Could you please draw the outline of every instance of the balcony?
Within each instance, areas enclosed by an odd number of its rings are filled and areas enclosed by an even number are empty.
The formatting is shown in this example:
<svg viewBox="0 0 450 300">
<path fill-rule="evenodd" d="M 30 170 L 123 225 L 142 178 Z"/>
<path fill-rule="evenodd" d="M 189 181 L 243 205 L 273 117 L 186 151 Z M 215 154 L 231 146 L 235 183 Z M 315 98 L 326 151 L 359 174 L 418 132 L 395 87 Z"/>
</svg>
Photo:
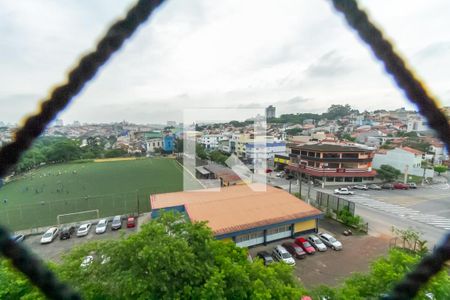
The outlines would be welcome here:
<svg viewBox="0 0 450 300">
<path fill-rule="evenodd" d="M 359 177 L 371 177 L 376 175 L 376 171 L 372 170 L 370 171 L 366 168 L 319 168 L 302 165 L 291 163 L 287 168 L 293 171 L 308 174 L 314 176 L 319 176 L 319 177 L 323 176 L 350 177 L 356 176 Z"/>
<path fill-rule="evenodd" d="M 359 162 L 361 163 L 366 162 L 370 162 L 374 159 L 370 157 L 364 158 L 359 158 L 345 157 L 341 158 L 337 157 L 318 157 L 303 155 L 299 155 L 301 159 L 312 161 L 327 162 Z"/>
</svg>

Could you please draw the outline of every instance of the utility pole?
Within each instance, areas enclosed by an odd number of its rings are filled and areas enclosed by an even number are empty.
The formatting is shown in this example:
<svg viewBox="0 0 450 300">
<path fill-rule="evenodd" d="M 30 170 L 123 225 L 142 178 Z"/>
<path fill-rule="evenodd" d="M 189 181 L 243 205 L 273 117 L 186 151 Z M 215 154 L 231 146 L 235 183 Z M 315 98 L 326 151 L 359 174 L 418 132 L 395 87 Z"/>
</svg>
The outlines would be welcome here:
<svg viewBox="0 0 450 300">
<path fill-rule="evenodd" d="M 138 216 L 140 213 L 140 207 L 138 194 L 138 190 L 136 190 L 136 194 L 137 208 Z"/>
<path fill-rule="evenodd" d="M 406 185 L 407 181 L 408 173 L 409 165 L 406 165 L 404 171 L 404 182 Z"/>
<path fill-rule="evenodd" d="M 289 179 L 289 193 L 291 193 L 291 189 L 292 179 Z"/>
<path fill-rule="evenodd" d="M 310 199 L 311 183 L 312 181 L 310 179 L 310 175 L 308 175 L 308 188 L 307 199 L 307 203 L 310 204 Z"/>
<path fill-rule="evenodd" d="M 301 196 L 302 189 L 301 174 L 299 171 L 297 174 L 299 185 L 299 199 L 301 199 L 302 195 Z"/>
</svg>

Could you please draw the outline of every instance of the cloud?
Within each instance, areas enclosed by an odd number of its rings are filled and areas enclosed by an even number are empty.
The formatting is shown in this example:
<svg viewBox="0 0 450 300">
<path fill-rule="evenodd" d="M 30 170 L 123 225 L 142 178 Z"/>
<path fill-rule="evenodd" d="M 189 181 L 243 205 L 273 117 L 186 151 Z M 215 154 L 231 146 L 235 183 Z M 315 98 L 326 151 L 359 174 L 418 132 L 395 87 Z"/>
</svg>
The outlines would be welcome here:
<svg viewBox="0 0 450 300">
<path fill-rule="evenodd" d="M 315 111 L 325 108 L 334 103 L 348 103 L 361 110 L 375 108 L 393 108 L 405 105 L 405 98 L 353 31 L 349 30 L 342 17 L 325 1 L 291 0 L 250 0 L 246 1 L 172 0 L 161 7 L 105 66 L 62 116 L 66 123 L 74 120 L 85 121 L 116 121 L 124 119 L 145 123 L 160 122 L 181 118 L 183 109 L 194 107 L 265 107 L 273 103 L 280 113 Z M 67 1 L 61 2 L 49 0 L 25 0 L 21 1 L 0 1 L 0 64 L 0 80 L 4 83 L 0 97 L 1 114 L 0 121 L 17 122 L 25 111 L 33 110 L 36 106 L 32 100 L 13 101 L 21 95 L 33 95 L 34 100 L 42 98 L 53 85 L 64 81 L 64 75 L 81 54 L 90 49 L 112 21 L 121 16 L 134 1 L 130 0 Z M 441 29 L 450 27 L 450 2 L 443 0 L 431 0 L 424 4 L 419 0 L 411 0 L 405 8 L 404 3 L 394 4 L 387 0 L 373 1 L 361 0 L 373 17 L 385 30 L 435 94 L 448 104 L 448 81 L 450 66 L 450 52 L 448 48 L 450 32 Z"/>
</svg>

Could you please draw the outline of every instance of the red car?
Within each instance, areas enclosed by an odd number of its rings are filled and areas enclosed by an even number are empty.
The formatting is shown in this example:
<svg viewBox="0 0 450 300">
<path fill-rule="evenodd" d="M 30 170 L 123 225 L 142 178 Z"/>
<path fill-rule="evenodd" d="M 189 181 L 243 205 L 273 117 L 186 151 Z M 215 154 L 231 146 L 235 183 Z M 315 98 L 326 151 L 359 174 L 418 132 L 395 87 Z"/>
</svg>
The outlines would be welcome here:
<svg viewBox="0 0 450 300">
<path fill-rule="evenodd" d="M 133 217 L 128 217 L 127 222 L 127 228 L 132 228 L 136 226 L 136 219 Z"/>
<path fill-rule="evenodd" d="M 306 253 L 311 254 L 315 254 L 316 251 L 314 247 L 305 239 L 302 237 L 300 237 L 295 240 L 295 243 L 301 247 Z"/>
<path fill-rule="evenodd" d="M 407 184 L 401 183 L 394 183 L 393 185 L 394 189 L 398 189 L 407 190 L 411 187 Z"/>
<path fill-rule="evenodd" d="M 291 242 L 285 242 L 287 243 L 283 243 L 282 245 L 293 257 L 298 259 L 302 259 L 306 257 L 306 254 L 302 248 L 296 244 Z"/>
</svg>

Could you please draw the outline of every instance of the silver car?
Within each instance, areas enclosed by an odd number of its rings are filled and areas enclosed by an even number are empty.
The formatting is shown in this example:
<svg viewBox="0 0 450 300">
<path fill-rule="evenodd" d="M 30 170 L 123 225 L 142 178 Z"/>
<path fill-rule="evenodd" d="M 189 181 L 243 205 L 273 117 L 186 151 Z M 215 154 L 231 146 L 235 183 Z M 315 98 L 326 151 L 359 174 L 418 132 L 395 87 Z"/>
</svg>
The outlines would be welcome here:
<svg viewBox="0 0 450 300">
<path fill-rule="evenodd" d="M 77 237 L 79 237 L 86 236 L 89 232 L 91 228 L 91 223 L 86 223 L 82 225 L 78 228 L 77 233 Z"/>
<path fill-rule="evenodd" d="M 105 232 L 107 228 L 108 221 L 107 219 L 103 219 L 99 221 L 96 226 L 96 231 L 95 229 L 96 234 L 101 234 Z"/>
<path fill-rule="evenodd" d="M 273 253 L 272 254 L 276 260 L 285 262 L 287 264 L 291 266 L 295 266 L 296 264 L 294 259 L 292 256 L 283 246 L 279 245 L 273 249 Z"/>
<path fill-rule="evenodd" d="M 328 233 L 321 233 L 318 235 L 321 240 L 322 240 L 323 243 L 334 250 L 342 250 L 343 247 L 341 243 Z"/>
<path fill-rule="evenodd" d="M 113 230 L 117 230 L 121 228 L 122 226 L 122 219 L 120 215 L 118 215 L 114 217 L 112 223 L 111 227 Z"/>
<path fill-rule="evenodd" d="M 309 241 L 314 248 L 318 251 L 322 252 L 327 250 L 327 246 L 323 243 L 321 239 L 315 235 L 310 235 L 307 240 Z"/>
</svg>

